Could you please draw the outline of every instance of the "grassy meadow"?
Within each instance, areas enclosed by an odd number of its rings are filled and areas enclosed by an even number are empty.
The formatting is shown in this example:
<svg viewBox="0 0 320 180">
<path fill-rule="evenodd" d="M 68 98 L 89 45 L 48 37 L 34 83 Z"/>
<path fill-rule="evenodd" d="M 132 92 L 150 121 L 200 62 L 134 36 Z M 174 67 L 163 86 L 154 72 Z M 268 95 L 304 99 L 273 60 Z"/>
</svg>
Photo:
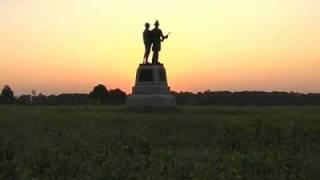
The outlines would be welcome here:
<svg viewBox="0 0 320 180">
<path fill-rule="evenodd" d="M 251 179 L 300 179 L 318 179 L 320 175 L 320 107 L 223 107 L 219 106 L 201 107 L 181 107 L 175 112 L 159 112 L 139 113 L 126 111 L 124 107 L 108 106 L 0 106 L 0 179 L 28 179 L 41 180 L 50 179 L 54 180 L 63 179 L 134 179 L 138 180 L 147 179 Z"/>
</svg>

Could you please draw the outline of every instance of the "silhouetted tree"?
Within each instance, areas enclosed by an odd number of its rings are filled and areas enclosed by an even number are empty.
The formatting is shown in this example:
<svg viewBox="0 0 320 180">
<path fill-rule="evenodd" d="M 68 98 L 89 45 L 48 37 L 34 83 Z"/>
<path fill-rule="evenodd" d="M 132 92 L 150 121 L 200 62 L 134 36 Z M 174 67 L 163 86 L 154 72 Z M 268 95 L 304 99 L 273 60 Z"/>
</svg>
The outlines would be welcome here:
<svg viewBox="0 0 320 180">
<path fill-rule="evenodd" d="M 13 103 L 14 99 L 14 93 L 11 88 L 7 85 L 6 84 L 2 90 L 2 93 L 1 94 L 3 103 L 9 104 Z"/>
<path fill-rule="evenodd" d="M 118 105 L 120 104 L 124 104 L 126 100 L 126 93 L 122 91 L 119 89 L 112 89 L 114 90 L 110 90 L 109 93 L 108 104 L 114 104 Z"/>
<path fill-rule="evenodd" d="M 103 103 L 105 103 L 107 100 L 109 93 L 107 89 L 104 85 L 100 84 L 96 86 L 95 86 L 92 92 L 89 93 L 90 97 L 96 100 L 98 104 Z"/>
</svg>

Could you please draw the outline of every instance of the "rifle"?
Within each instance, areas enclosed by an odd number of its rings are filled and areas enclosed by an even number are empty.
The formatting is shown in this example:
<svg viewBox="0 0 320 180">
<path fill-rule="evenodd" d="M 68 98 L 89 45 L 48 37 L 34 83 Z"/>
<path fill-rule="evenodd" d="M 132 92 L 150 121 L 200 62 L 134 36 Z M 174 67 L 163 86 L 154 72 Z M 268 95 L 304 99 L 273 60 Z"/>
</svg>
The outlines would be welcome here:
<svg viewBox="0 0 320 180">
<path fill-rule="evenodd" d="M 166 36 L 167 39 L 168 37 L 171 33 L 170 31 Z"/>
</svg>

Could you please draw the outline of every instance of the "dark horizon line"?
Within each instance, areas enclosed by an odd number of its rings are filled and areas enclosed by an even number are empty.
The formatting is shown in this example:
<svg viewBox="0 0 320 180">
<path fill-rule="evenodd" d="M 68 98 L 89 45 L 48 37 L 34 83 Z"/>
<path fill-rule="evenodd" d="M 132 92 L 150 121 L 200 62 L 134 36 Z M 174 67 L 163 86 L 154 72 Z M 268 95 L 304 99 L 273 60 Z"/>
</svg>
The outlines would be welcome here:
<svg viewBox="0 0 320 180">
<path fill-rule="evenodd" d="M 270 91 L 260 90 L 241 90 L 237 91 L 227 90 L 216 90 L 206 89 L 208 90 L 198 91 L 178 91 L 172 90 L 169 92 L 176 93 L 190 93 L 195 94 L 209 92 L 213 93 L 217 92 L 221 92 L 240 93 L 245 93 L 243 92 L 250 93 L 279 93 L 298 94 L 303 95 L 316 94 L 320 94 L 320 92 L 307 92 L 289 91 L 271 90 Z M 36 94 L 37 96 L 40 94 L 44 95 L 45 96 L 57 96 L 65 94 L 88 94 L 91 92 L 69 92 L 53 93 L 49 94 L 41 93 L 41 92 Z M 129 93 L 119 88 L 113 88 L 108 90 L 108 91 L 118 89 L 119 89 L 124 92 L 128 95 L 132 93 L 131 92 Z M 25 93 L 21 93 L 14 97 L 18 97 L 24 95 L 32 95 L 31 93 L 27 94 Z"/>
</svg>

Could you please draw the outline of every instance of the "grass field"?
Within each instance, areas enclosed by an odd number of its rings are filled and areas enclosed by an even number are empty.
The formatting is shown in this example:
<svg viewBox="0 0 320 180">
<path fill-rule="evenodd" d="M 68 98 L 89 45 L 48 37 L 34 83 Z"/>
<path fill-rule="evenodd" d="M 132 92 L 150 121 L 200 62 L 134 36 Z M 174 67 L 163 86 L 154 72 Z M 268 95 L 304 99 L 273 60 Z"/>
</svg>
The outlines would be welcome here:
<svg viewBox="0 0 320 180">
<path fill-rule="evenodd" d="M 123 107 L 87 106 L 0 106 L 0 179 L 107 179 L 253 179 L 318 179 L 320 175 L 320 107 L 180 107 L 177 112 L 161 113 L 142 113 L 126 112 Z"/>
</svg>

